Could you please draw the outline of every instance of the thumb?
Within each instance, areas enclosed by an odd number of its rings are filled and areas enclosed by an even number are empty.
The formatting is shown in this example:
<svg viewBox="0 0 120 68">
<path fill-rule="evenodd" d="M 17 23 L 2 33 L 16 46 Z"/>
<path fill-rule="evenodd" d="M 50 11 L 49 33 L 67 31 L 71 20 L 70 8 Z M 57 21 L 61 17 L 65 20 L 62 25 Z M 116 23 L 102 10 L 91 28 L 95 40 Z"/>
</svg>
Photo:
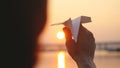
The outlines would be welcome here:
<svg viewBox="0 0 120 68">
<path fill-rule="evenodd" d="M 69 28 L 68 27 L 64 27 L 63 30 L 65 34 L 66 42 L 66 47 L 68 52 L 71 56 L 72 57 L 73 57 L 75 53 L 75 49 L 76 49 L 74 45 L 75 45 L 75 43 L 73 39 L 72 38 L 72 34 Z"/>
<path fill-rule="evenodd" d="M 68 41 L 72 40 L 72 34 L 69 28 L 68 27 L 64 27 L 63 30 L 65 34 L 66 41 Z"/>
</svg>

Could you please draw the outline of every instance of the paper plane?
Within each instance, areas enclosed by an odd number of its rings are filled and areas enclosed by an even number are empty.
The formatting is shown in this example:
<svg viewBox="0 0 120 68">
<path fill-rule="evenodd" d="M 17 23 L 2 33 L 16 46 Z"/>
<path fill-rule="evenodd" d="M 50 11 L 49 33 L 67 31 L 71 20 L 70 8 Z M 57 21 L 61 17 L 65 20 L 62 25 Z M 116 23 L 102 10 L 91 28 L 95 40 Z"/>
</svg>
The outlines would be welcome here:
<svg viewBox="0 0 120 68">
<path fill-rule="evenodd" d="M 72 33 L 73 37 L 76 43 L 77 41 L 78 34 L 80 29 L 79 30 L 80 26 L 80 23 L 86 23 L 91 22 L 91 18 L 86 16 L 81 16 L 76 18 L 72 20 L 70 19 L 72 18 L 70 18 L 64 22 L 62 23 L 52 24 L 51 26 L 57 25 L 61 25 L 62 24 L 70 29 Z"/>
</svg>

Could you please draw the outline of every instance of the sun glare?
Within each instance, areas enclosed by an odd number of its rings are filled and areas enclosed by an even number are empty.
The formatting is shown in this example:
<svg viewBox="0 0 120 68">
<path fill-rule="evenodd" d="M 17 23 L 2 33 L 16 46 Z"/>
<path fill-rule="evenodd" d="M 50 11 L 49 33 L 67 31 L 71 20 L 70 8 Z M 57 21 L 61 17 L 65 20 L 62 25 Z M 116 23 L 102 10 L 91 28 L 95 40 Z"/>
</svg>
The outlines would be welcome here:
<svg viewBox="0 0 120 68">
<path fill-rule="evenodd" d="M 64 36 L 65 38 L 64 32 L 60 31 L 57 33 L 57 38 L 60 39 L 64 39 Z"/>
</svg>

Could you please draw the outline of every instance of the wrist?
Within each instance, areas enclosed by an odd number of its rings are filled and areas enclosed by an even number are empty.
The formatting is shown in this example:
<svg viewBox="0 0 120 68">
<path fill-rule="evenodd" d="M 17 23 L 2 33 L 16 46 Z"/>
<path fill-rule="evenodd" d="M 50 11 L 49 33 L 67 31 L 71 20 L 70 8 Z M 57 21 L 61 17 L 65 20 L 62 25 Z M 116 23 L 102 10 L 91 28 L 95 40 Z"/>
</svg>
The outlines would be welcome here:
<svg viewBox="0 0 120 68">
<path fill-rule="evenodd" d="M 76 62 L 78 66 L 78 68 L 96 68 L 96 67 L 93 60 L 87 59 L 82 59 Z"/>
</svg>

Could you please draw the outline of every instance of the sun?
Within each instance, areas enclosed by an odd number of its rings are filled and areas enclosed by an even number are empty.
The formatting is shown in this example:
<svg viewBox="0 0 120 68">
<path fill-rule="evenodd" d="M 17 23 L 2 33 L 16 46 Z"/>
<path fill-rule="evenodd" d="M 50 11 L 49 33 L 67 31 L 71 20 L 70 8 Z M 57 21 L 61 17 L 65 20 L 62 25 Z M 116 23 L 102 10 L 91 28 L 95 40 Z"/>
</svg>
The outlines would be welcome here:
<svg viewBox="0 0 120 68">
<path fill-rule="evenodd" d="M 64 39 L 65 36 L 63 31 L 59 31 L 57 34 L 57 38 L 60 39 Z"/>
</svg>

